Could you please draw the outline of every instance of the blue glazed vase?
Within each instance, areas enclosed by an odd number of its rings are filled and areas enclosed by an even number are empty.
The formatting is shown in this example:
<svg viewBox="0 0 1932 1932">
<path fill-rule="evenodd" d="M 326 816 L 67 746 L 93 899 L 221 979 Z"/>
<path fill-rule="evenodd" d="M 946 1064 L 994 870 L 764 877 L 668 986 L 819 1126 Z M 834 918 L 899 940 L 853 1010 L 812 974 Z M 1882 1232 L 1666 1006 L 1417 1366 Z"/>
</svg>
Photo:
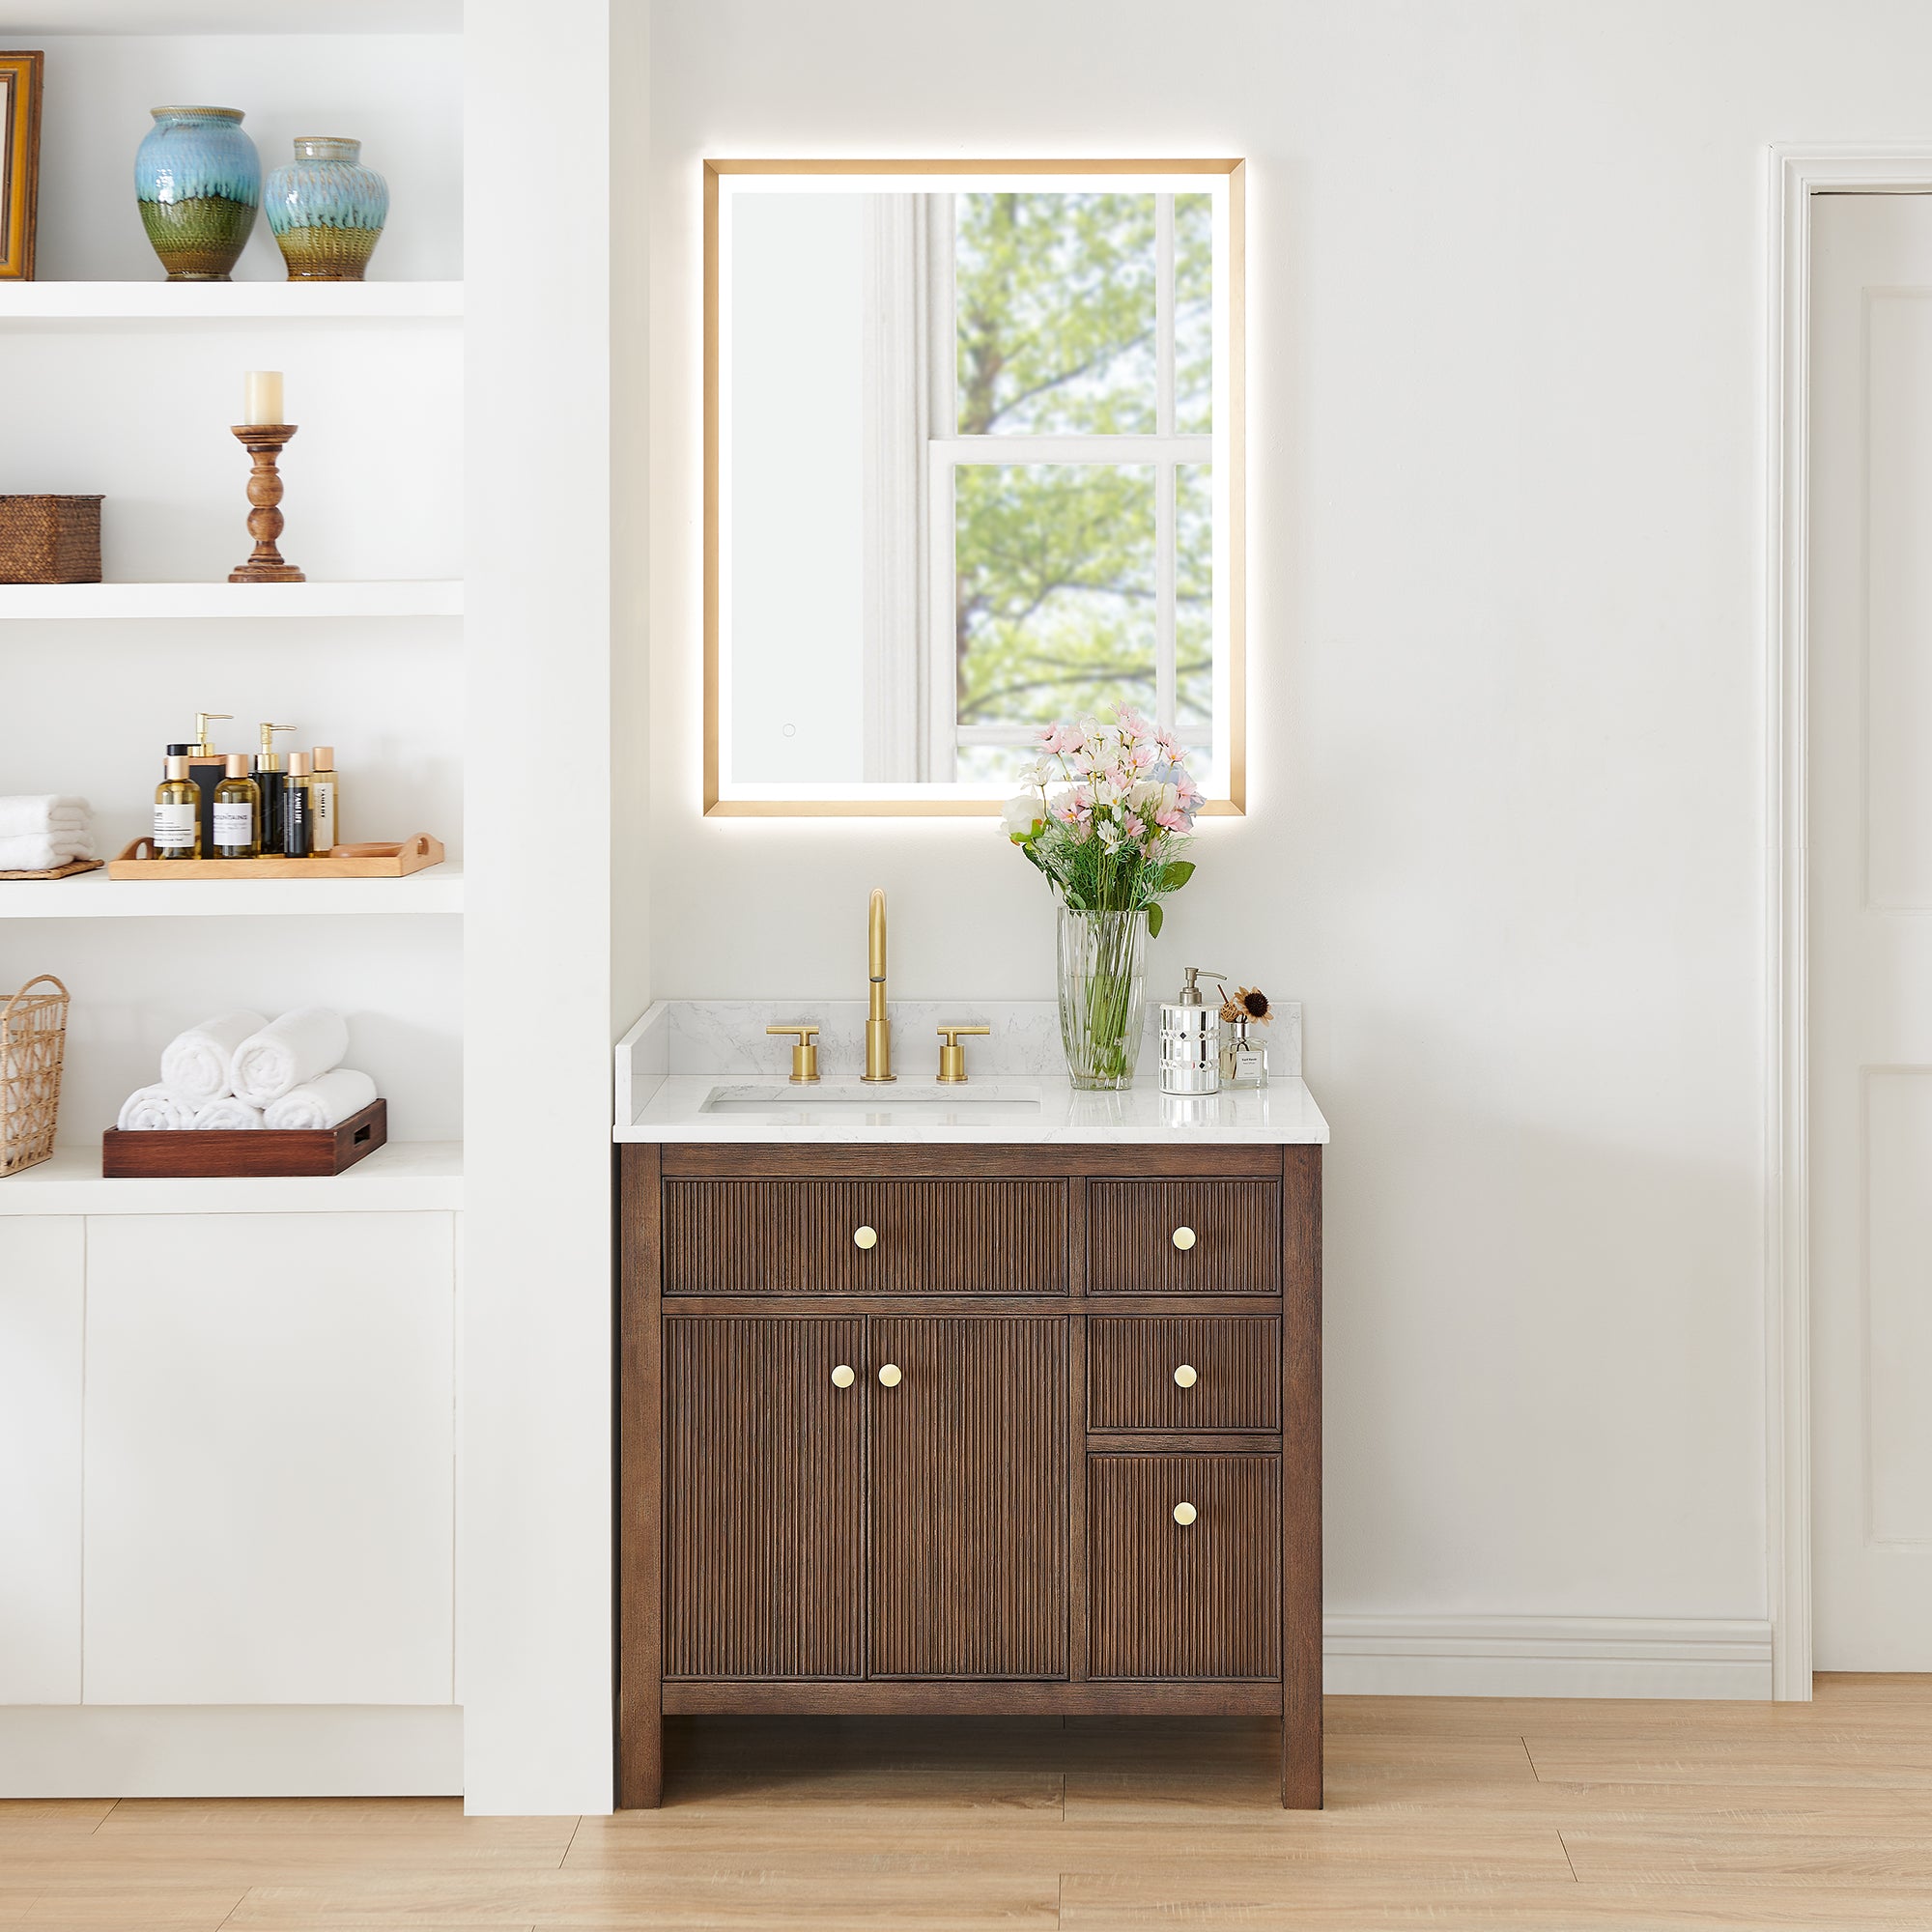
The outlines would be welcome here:
<svg viewBox="0 0 1932 1932">
<path fill-rule="evenodd" d="M 261 161 L 251 138 L 242 129 L 242 111 L 203 105 L 152 108 L 155 125 L 141 142 L 134 161 L 137 200 L 147 237 L 172 281 L 226 281 L 250 234 L 261 199 Z"/>
<path fill-rule="evenodd" d="M 272 170 L 267 185 L 268 217 L 292 281 L 361 281 L 369 259 L 382 233 L 388 209 L 388 188 L 382 175 L 359 163 L 360 141 L 340 137 L 298 137 L 295 142 L 295 160 Z"/>
</svg>

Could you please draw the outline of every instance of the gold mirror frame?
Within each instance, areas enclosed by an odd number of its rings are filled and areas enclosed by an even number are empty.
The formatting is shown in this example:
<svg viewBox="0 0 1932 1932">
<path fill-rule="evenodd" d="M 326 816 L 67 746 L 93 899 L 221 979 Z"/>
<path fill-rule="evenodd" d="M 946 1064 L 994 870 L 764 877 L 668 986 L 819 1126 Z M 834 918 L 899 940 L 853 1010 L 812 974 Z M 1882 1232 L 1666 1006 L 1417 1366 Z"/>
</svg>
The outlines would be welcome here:
<svg viewBox="0 0 1932 1932">
<path fill-rule="evenodd" d="M 703 495 L 704 811 L 707 816 L 999 816 L 1000 799 L 724 799 L 721 797 L 720 481 L 720 178 L 724 175 L 814 176 L 1036 174 L 1218 175 L 1228 178 L 1228 462 L 1229 795 L 1203 803 L 1203 815 L 1244 815 L 1246 799 L 1245 693 L 1244 160 L 1191 157 L 1176 159 L 704 159 L 703 164 Z"/>
</svg>

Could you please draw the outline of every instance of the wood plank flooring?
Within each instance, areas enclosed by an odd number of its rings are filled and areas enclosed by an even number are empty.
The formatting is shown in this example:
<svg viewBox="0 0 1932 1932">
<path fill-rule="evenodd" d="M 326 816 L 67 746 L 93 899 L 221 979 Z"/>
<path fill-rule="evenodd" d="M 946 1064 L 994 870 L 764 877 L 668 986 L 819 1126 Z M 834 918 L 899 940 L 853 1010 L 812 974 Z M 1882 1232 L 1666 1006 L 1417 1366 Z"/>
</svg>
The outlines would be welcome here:
<svg viewBox="0 0 1932 1932">
<path fill-rule="evenodd" d="M 1324 1813 L 1279 1810 L 1277 1731 L 1262 1720 L 672 1719 L 667 1808 L 608 1818 L 465 1819 L 456 1801 L 42 1801 L 0 1804 L 0 1930 L 109 1932 L 683 1932 L 683 1928 L 1066 1928 L 1066 1932 L 1187 1928 L 1581 1932 L 1932 1927 L 1932 1678 L 1822 1678 L 1812 1705 L 1329 1698 Z"/>
</svg>

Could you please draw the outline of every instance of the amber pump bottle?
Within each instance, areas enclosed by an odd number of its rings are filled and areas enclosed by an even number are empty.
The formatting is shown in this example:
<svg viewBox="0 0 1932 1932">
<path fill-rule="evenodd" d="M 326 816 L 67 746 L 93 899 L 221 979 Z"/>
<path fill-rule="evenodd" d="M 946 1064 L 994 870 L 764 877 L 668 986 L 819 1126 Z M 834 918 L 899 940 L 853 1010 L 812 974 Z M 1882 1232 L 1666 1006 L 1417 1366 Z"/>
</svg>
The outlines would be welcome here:
<svg viewBox="0 0 1932 1932">
<path fill-rule="evenodd" d="M 307 858 L 313 855 L 313 781 L 309 771 L 309 759 L 304 753 L 295 753 L 290 755 L 290 769 L 282 796 L 280 851 L 287 858 Z"/>
<path fill-rule="evenodd" d="M 185 754 L 174 754 L 166 759 L 166 777 L 155 793 L 152 843 L 156 858 L 173 861 L 199 859 L 202 852 L 199 787 L 189 779 L 189 757 Z"/>
<path fill-rule="evenodd" d="M 213 810 L 214 829 L 214 853 L 217 858 L 233 860 L 258 858 L 261 847 L 261 791 L 255 781 L 248 776 L 246 756 L 231 753 L 226 762 L 226 775 L 215 790 Z"/>
<path fill-rule="evenodd" d="M 213 852 L 214 843 L 213 814 L 213 795 L 225 774 L 225 758 L 213 745 L 211 726 L 214 722 L 227 720 L 231 715 L 200 711 L 195 714 L 195 735 L 190 741 L 168 745 L 167 755 L 185 755 L 189 761 L 187 779 L 198 787 L 200 838 L 204 856 Z"/>
</svg>

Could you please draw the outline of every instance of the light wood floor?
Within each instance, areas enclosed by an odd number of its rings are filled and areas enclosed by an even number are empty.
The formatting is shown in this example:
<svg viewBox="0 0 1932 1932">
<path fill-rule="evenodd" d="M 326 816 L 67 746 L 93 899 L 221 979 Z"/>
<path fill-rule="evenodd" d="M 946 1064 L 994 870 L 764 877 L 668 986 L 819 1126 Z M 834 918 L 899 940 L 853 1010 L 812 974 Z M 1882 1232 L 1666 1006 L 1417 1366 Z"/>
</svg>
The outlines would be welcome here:
<svg viewBox="0 0 1932 1932">
<path fill-rule="evenodd" d="M 684 1720 L 674 1727 L 668 1807 L 611 1819 L 464 1819 L 455 1801 L 31 1802 L 0 1804 L 0 1927 L 253 1932 L 457 1932 L 457 1928 L 1932 1928 L 1932 1678 L 1821 1678 L 1813 1705 L 1330 1698 L 1326 1812 L 1284 1814 L 1274 1803 L 1275 1734 L 1252 1720 Z"/>
</svg>

